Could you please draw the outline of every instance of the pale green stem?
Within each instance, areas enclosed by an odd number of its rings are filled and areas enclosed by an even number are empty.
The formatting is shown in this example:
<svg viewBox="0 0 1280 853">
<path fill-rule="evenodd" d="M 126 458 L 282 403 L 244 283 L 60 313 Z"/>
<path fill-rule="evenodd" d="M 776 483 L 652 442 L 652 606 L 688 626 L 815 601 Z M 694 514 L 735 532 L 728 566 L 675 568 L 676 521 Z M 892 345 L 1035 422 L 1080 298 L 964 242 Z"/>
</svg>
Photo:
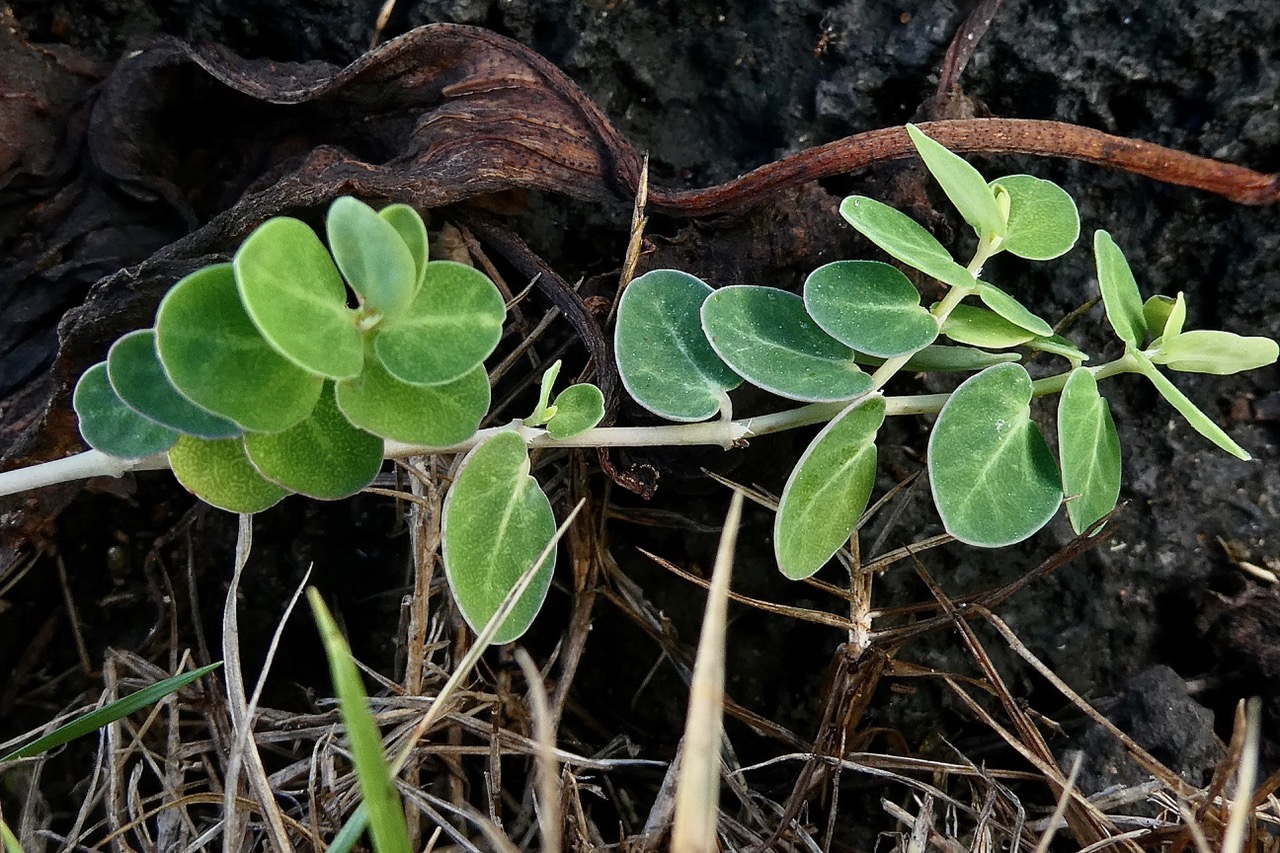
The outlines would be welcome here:
<svg viewBox="0 0 1280 853">
<path fill-rule="evenodd" d="M 139 460 L 120 459 L 94 450 L 32 466 L 0 473 L 0 496 L 24 492 L 50 485 L 102 476 L 119 477 L 130 471 L 151 470 L 160 470 L 169 468 L 167 454 L 159 454 Z"/>
<path fill-rule="evenodd" d="M 532 448 L 575 448 L 715 445 L 727 449 L 755 437 L 830 421 L 855 401 L 815 403 L 780 412 L 742 419 L 643 427 L 608 427 L 592 429 L 566 439 L 555 440 L 543 429 L 528 427 L 518 420 L 509 425 L 481 430 L 464 442 L 446 447 L 429 447 L 386 441 L 383 456 L 390 458 L 466 452 L 499 432 L 514 431 Z M 123 460 L 92 450 L 70 457 L 0 473 L 0 496 L 24 492 L 50 485 L 102 476 L 117 477 L 132 471 L 168 469 L 167 454 L 159 454 L 140 460 Z M 950 393 L 885 398 L 887 416 L 935 414 L 947 403 Z M 1118 360 L 1089 369 L 1098 380 L 1139 369 L 1136 360 L 1128 353 Z M 1070 371 L 1034 381 L 1033 395 L 1044 396 L 1062 391 Z"/>
<path fill-rule="evenodd" d="M 1139 366 L 1136 360 L 1127 352 L 1122 357 L 1113 361 L 1094 367 L 1087 368 L 1097 380 L 1102 380 L 1118 374 L 1139 372 Z M 1034 381 L 1032 385 L 1033 389 L 1033 395 L 1038 397 L 1061 392 L 1070 376 L 1071 370 Z"/>
</svg>

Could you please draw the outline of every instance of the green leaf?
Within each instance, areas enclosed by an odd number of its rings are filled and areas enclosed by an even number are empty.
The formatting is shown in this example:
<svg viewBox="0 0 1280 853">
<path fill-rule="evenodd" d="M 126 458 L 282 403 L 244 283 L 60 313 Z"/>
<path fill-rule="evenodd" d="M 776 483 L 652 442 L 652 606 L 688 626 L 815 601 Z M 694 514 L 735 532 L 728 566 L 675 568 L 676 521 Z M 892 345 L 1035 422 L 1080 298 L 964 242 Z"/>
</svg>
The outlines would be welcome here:
<svg viewBox="0 0 1280 853">
<path fill-rule="evenodd" d="M 703 329 L 716 352 L 735 372 L 761 388 L 787 398 L 807 402 L 835 401 L 855 398 L 871 390 L 871 378 L 857 367 L 852 350 L 822 331 L 807 314 L 801 297 L 775 288 L 754 286 L 732 286 L 715 291 L 704 302 L 701 311 Z"/>
<path fill-rule="evenodd" d="M 356 426 L 387 439 L 431 447 L 447 447 L 466 440 L 475 434 L 490 405 L 490 389 L 486 369 L 481 365 L 453 382 L 430 386 L 409 385 L 392 377 L 375 358 L 368 358 L 364 372 L 358 378 L 336 383 L 336 401 L 339 409 Z"/>
<path fill-rule="evenodd" d="M 360 373 L 362 356 L 361 337 L 355 313 L 346 307 L 346 290 L 332 258 L 312 229 L 300 220 L 277 216 L 260 225 L 245 241 L 234 257 L 235 278 L 244 309 L 257 329 L 276 351 L 298 367 L 319 377 L 348 378 Z"/>
<path fill-rule="evenodd" d="M 215 662 L 185 673 L 166 678 L 74 719 L 32 742 L 1 757 L 0 764 L 45 753 L 73 740 L 94 732 L 112 723 L 153 704 L 188 685 L 221 666 L 221 662 Z"/>
<path fill-rule="evenodd" d="M 826 425 L 805 451 L 793 470 L 783 491 L 775 518 L 774 533 L 775 556 L 782 573 L 790 579 L 799 580 L 813 575 L 848 541 L 868 501 L 875 482 L 877 451 L 874 443 L 877 431 L 884 420 L 886 406 L 883 397 L 875 396 L 852 404 Z"/>
<path fill-rule="evenodd" d="M 1224 450 L 1242 460 L 1248 461 L 1253 457 L 1234 441 L 1228 434 L 1197 407 L 1160 372 L 1144 353 L 1133 349 L 1129 354 L 1137 364 L 1141 373 L 1149 379 L 1160 393 L 1187 421 L 1195 430 Z"/>
<path fill-rule="evenodd" d="M 666 419 L 679 422 L 698 422 L 728 408 L 727 392 L 739 386 L 743 379 L 733 372 L 714 351 L 701 328 L 700 308 L 713 289 L 697 278 L 679 270 L 653 270 L 629 282 L 618 304 L 614 341 L 617 365 L 624 388 L 644 408 Z"/>
<path fill-rule="evenodd" d="M 425 280 L 429 251 L 428 234 L 422 216 L 411 206 L 404 204 L 392 204 L 379 211 L 378 215 L 393 226 L 408 249 L 414 261 L 416 273 L 416 280 L 410 301 L 418 295 Z"/>
<path fill-rule="evenodd" d="M 952 394 L 938 416 L 929 441 L 928 464 L 934 500 L 947 532 L 963 542 L 981 547 L 999 547 L 1023 541 L 1051 520 L 1062 500 L 1059 470 L 1038 426 L 1031 420 L 1029 406 L 1032 393 L 1031 378 L 1021 365 L 1009 364 L 992 367 L 966 380 Z"/>
<path fill-rule="evenodd" d="M 859 352 L 882 357 L 893 357 L 915 352 L 932 343 L 938 334 L 938 324 L 933 315 L 919 304 L 919 293 L 907 277 L 891 265 L 872 261 L 838 261 L 820 267 L 808 276 L 804 286 L 804 305 L 812 319 L 828 334 Z"/>
<path fill-rule="evenodd" d="M 227 438 L 239 436 L 243 431 L 237 424 L 198 406 L 180 394 L 170 381 L 156 351 L 154 329 L 145 329 L 128 333 L 116 341 L 110 349 L 107 362 L 108 377 L 115 392 L 125 404 L 147 418 L 176 431 L 205 438 Z"/>
<path fill-rule="evenodd" d="M 1048 337 L 1038 337 L 1027 342 L 1026 346 L 1030 349 L 1057 355 L 1075 362 L 1084 362 L 1089 360 L 1089 355 L 1080 350 L 1072 341 L 1060 335 L 1055 334 Z"/>
<path fill-rule="evenodd" d="M 995 353 L 963 346 L 930 345 L 911 356 L 903 366 L 903 370 L 910 372 L 972 372 L 997 364 L 1016 362 L 1021 361 L 1021 355 L 1015 352 Z M 878 367 L 884 363 L 886 359 L 855 352 L 855 358 L 860 365 Z"/>
<path fill-rule="evenodd" d="M 501 337 L 506 310 L 501 293 L 489 278 L 474 268 L 451 261 L 432 261 L 427 264 L 426 277 L 422 290 L 404 313 L 384 320 L 374 341 L 374 350 L 387 371 L 402 382 L 418 385 L 437 385 L 455 381 L 483 363 L 493 351 Z"/>
<path fill-rule="evenodd" d="M 569 386 L 557 396 L 553 406 L 555 413 L 546 425 L 547 432 L 554 439 L 563 440 L 595 427 L 600 423 L 605 414 L 603 394 L 598 387 L 586 382 Z"/>
<path fill-rule="evenodd" d="M 910 266 L 951 285 L 969 290 L 975 286 L 975 278 L 962 266 L 954 261 L 949 252 L 925 229 L 905 214 L 876 200 L 860 196 L 845 198 L 840 207 L 841 215 L 856 229 L 891 256 Z"/>
<path fill-rule="evenodd" d="M 1136 348 L 1143 342 L 1147 332 L 1143 309 L 1143 302 L 1131 269 L 1122 252 L 1107 232 L 1100 230 L 1095 233 L 1094 246 L 1097 274 L 1107 316 L 1119 338 L 1127 344 Z"/>
<path fill-rule="evenodd" d="M 981 238 L 991 235 L 1004 237 L 1008 223 L 997 206 L 992 188 L 979 172 L 965 160 L 929 137 L 913 124 L 907 124 L 906 128 L 911 140 L 929 171 L 938 182 L 951 202 Z"/>
<path fill-rule="evenodd" d="M 383 442 L 380 438 L 353 425 L 337 408 L 332 384 L 327 382 L 319 401 L 308 418 L 280 433 L 250 433 L 244 436 L 245 449 L 250 460 L 264 477 L 292 491 L 323 500 L 335 500 L 351 496 L 370 484 L 381 469 L 383 457 Z"/>
<path fill-rule="evenodd" d="M 1028 260 L 1048 260 L 1061 256 L 1074 246 L 1080 234 L 1080 220 L 1075 202 L 1065 190 L 1051 182 L 1028 175 L 1012 175 L 991 182 L 992 189 L 999 186 L 1011 196 L 1007 231 L 998 248 Z"/>
<path fill-rule="evenodd" d="M 101 362 L 92 366 L 82 375 L 75 388 L 72 403 L 79 420 L 79 429 L 86 443 L 99 452 L 118 458 L 139 459 L 168 450 L 178 440 L 178 433 L 138 413 L 126 405 L 114 391 L 109 381 L 106 362 Z"/>
<path fill-rule="evenodd" d="M 411 851 L 404 811 L 376 721 L 369 707 L 369 700 L 351 651 L 317 589 L 309 588 L 308 596 L 324 647 L 349 743 L 361 796 L 369 817 L 368 825 L 376 853 L 407 853 Z"/>
<path fill-rule="evenodd" d="M 1177 302 L 1175 298 L 1157 294 L 1148 298 L 1144 304 L 1143 309 L 1144 323 L 1151 337 L 1158 340 L 1164 333 L 1167 324 Z"/>
<path fill-rule="evenodd" d="M 961 304 L 956 306 L 943 324 L 942 334 L 955 342 L 974 346 L 998 349 L 1024 344 L 1036 337 L 1034 333 L 1012 323 L 995 313 L 984 309 Z"/>
<path fill-rule="evenodd" d="M 167 376 L 180 393 L 201 407 L 230 419 L 248 430 L 271 432 L 285 429 L 308 415 L 318 398 L 323 380 L 282 357 L 262 336 L 243 308 L 230 264 L 219 264 L 198 270 L 177 283 L 162 300 L 157 313 L 155 344 Z"/>
<path fill-rule="evenodd" d="M 1162 338 L 1169 339 L 1182 334 L 1186 318 L 1187 305 L 1182 292 L 1179 292 L 1165 322 L 1162 332 Z"/>
<path fill-rule="evenodd" d="M 1099 394 L 1096 379 L 1088 369 L 1076 368 L 1070 375 L 1060 397 L 1058 411 L 1058 429 L 1063 489 L 1069 520 L 1077 535 L 1113 510 L 1119 497 L 1122 470 L 1120 441 L 1107 401 Z"/>
<path fill-rule="evenodd" d="M 558 358 L 552 365 L 545 370 L 541 378 L 539 400 L 533 413 L 523 421 L 526 426 L 537 427 L 546 424 L 555 414 L 555 407 L 551 405 L 551 395 L 554 384 L 560 372 L 562 363 Z"/>
<path fill-rule="evenodd" d="M 182 485 L 198 497 L 211 505 L 230 512 L 252 514 L 271 507 L 288 494 L 287 490 L 264 478 L 248 459 L 241 439 L 207 440 L 183 435 L 169 452 L 169 459 L 174 475 Z"/>
<path fill-rule="evenodd" d="M 931 345 L 911 356 L 904 366 L 903 370 L 921 372 L 967 372 L 979 370 L 998 364 L 1016 362 L 1022 358 L 1019 353 L 993 353 L 964 346 Z"/>
<path fill-rule="evenodd" d="M 1219 330 L 1193 330 L 1162 338 L 1159 348 L 1149 354 L 1152 362 L 1165 365 L 1174 371 L 1227 375 L 1255 369 L 1275 363 L 1278 355 L 1277 343 L 1271 339 L 1259 336 L 1242 336 Z"/>
<path fill-rule="evenodd" d="M 475 632 L 483 628 L 523 573 L 536 561 L 557 531 L 550 503 L 529 472 L 530 465 L 524 441 L 513 432 L 501 432 L 473 449 L 465 458 L 444 503 L 442 552 L 446 574 L 459 611 Z M 554 572 L 555 554 L 546 562 L 493 640 L 494 644 L 508 643 L 520 637 L 528 628 L 543 603 Z"/>
<path fill-rule="evenodd" d="M 360 299 L 362 308 L 366 313 L 375 312 L 383 317 L 394 317 L 402 314 L 413 300 L 418 288 L 419 271 L 411 248 L 393 223 L 381 216 L 368 205 L 352 197 L 344 196 L 333 201 L 327 214 L 326 231 L 333 258 L 342 274 Z"/>
<path fill-rule="evenodd" d="M 1014 298 L 988 283 L 979 281 L 977 293 L 980 299 L 987 307 L 1011 323 L 1040 337 L 1048 337 L 1054 334 L 1052 326 L 1044 320 L 1032 313 Z"/>
</svg>

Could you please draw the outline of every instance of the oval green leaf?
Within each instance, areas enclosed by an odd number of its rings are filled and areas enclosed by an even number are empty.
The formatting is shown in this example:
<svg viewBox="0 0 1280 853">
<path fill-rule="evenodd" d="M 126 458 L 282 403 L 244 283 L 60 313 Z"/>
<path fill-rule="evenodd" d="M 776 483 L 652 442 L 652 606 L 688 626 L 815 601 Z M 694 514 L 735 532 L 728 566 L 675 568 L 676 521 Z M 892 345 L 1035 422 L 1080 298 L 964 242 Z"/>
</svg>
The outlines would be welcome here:
<svg viewBox="0 0 1280 853">
<path fill-rule="evenodd" d="M 248 457 L 262 475 L 292 491 L 323 500 L 335 500 L 351 496 L 370 484 L 379 472 L 383 458 L 383 440 L 353 425 L 338 409 L 332 385 L 328 382 L 310 417 L 284 431 L 270 434 L 250 433 L 243 437 Z"/>
<path fill-rule="evenodd" d="M 1107 232 L 1100 230 L 1095 233 L 1094 246 L 1097 275 L 1107 317 L 1118 337 L 1127 344 L 1136 348 L 1143 342 L 1147 332 L 1143 309 L 1143 301 L 1130 267 L 1122 252 Z"/>
<path fill-rule="evenodd" d="M 701 312 L 703 330 L 715 351 L 734 371 L 762 389 L 790 399 L 806 402 L 829 402 L 855 398 L 871 390 L 871 378 L 856 366 L 853 350 L 826 334 L 806 313 L 802 297 L 774 288 L 755 286 L 732 286 L 715 291 L 704 302 Z"/>
<path fill-rule="evenodd" d="M 429 258 L 429 245 L 426 225 L 421 215 L 411 206 L 404 204 L 392 204 L 379 211 L 378 215 L 393 226 L 408 249 L 414 261 L 416 273 L 416 280 L 410 301 L 417 296 L 424 282 Z"/>
<path fill-rule="evenodd" d="M 321 377 L 348 378 L 360 373 L 362 356 L 361 336 L 354 312 L 346 307 L 346 290 L 332 258 L 312 229 L 300 220 L 278 216 L 262 224 L 246 240 L 234 257 L 235 278 L 245 310 L 263 337 L 284 357 L 304 370 Z"/>
<path fill-rule="evenodd" d="M 1012 175 L 991 182 L 991 188 L 1001 187 L 1011 196 L 1007 230 L 999 248 L 1029 260 L 1049 260 L 1060 256 L 1070 250 L 1079 238 L 1080 222 L 1076 204 L 1067 192 L 1054 183 L 1029 175 Z"/>
<path fill-rule="evenodd" d="M 352 424 L 387 439 L 430 447 L 447 447 L 464 441 L 474 435 L 488 410 L 491 398 L 487 374 L 483 366 L 479 366 L 453 382 L 430 386 L 412 385 L 398 381 L 383 369 L 377 359 L 369 358 L 360 377 L 336 383 L 336 404 Z"/>
<path fill-rule="evenodd" d="M 962 304 L 955 306 L 943 325 L 941 334 L 954 341 L 972 346 L 1000 349 L 1023 344 L 1035 338 L 1035 334 L 1012 323 L 992 311 Z"/>
<path fill-rule="evenodd" d="M 535 562 L 555 535 L 556 525 L 549 501 L 529 472 L 530 464 L 524 441 L 513 432 L 501 432 L 473 449 L 466 456 L 443 504 L 442 551 L 446 575 L 459 610 L 473 630 L 481 631 L 526 570 Z M 553 551 L 492 641 L 496 644 L 508 643 L 520 637 L 530 625 L 544 601 L 554 570 L 555 556 Z"/>
<path fill-rule="evenodd" d="M 1078 535 L 1114 509 L 1119 496 L 1122 470 L 1119 438 L 1107 401 L 1099 394 L 1096 379 L 1088 369 L 1078 368 L 1071 373 L 1059 399 L 1058 416 L 1058 430 L 1063 490 L 1068 516 L 1073 529 Z"/>
<path fill-rule="evenodd" d="M 804 579 L 816 573 L 849 539 L 867 505 L 875 481 L 877 452 L 874 442 L 878 430 L 884 419 L 886 407 L 883 397 L 876 396 L 852 404 L 826 425 L 805 451 L 790 476 L 780 499 L 774 527 L 775 556 L 782 574 L 793 580 Z"/>
<path fill-rule="evenodd" d="M 154 330 L 146 329 L 128 333 L 116 341 L 110 349 L 107 362 L 108 377 L 116 393 L 124 403 L 145 417 L 179 432 L 204 438 L 229 438 L 239 436 L 243 431 L 237 424 L 198 406 L 182 395 L 171 383 L 156 351 Z"/>
<path fill-rule="evenodd" d="M 920 303 L 919 292 L 905 275 L 890 265 L 872 261 L 839 261 L 821 266 L 809 275 L 804 285 L 804 305 L 812 319 L 828 334 L 859 352 L 880 357 L 894 357 L 918 351 L 936 340 L 939 328 L 936 319 Z"/>
<path fill-rule="evenodd" d="M 662 269 L 650 271 L 627 284 L 618 305 L 614 339 L 616 362 L 624 388 L 643 408 L 673 422 L 697 422 L 728 408 L 727 392 L 743 382 L 714 351 L 703 331 L 699 311 L 713 289 L 694 276 L 675 270 Z"/>
<path fill-rule="evenodd" d="M 287 428 L 307 417 L 319 397 L 323 380 L 281 356 L 260 334 L 243 307 L 230 264 L 220 264 L 200 269 L 178 282 L 161 301 L 156 317 L 156 347 L 168 378 L 181 394 L 203 408 L 230 419 L 249 431 L 276 432 Z"/>
<path fill-rule="evenodd" d="M 333 258 L 342 274 L 358 296 L 365 312 L 376 312 L 384 317 L 398 316 L 408 308 L 417 290 L 419 272 L 410 248 L 395 226 L 364 203 L 348 195 L 335 200 L 330 207 L 326 221 L 326 231 Z"/>
<path fill-rule="evenodd" d="M 954 261 L 949 252 L 925 229 L 905 214 L 876 200 L 860 196 L 845 198 L 840 207 L 841 215 L 856 229 L 891 256 L 943 282 L 968 290 L 975 286 L 975 279 L 964 267 Z"/>
<path fill-rule="evenodd" d="M 1169 381 L 1141 351 L 1132 350 L 1129 354 L 1137 364 L 1141 373 L 1149 379 L 1164 399 L 1172 405 L 1195 430 L 1224 450 L 1242 460 L 1248 461 L 1253 457 L 1239 445 L 1220 427 Z"/>
<path fill-rule="evenodd" d="M 1038 426 L 1031 420 L 1029 406 L 1033 388 L 1027 371 L 1018 364 L 995 365 L 965 381 L 953 393 L 939 414 L 928 443 L 928 466 L 934 500 L 947 532 L 962 542 L 981 547 L 999 547 L 1023 541 L 1051 520 L 1062 500 L 1061 480 L 1055 460 Z"/>
<path fill-rule="evenodd" d="M 563 440 L 593 428 L 599 424 L 605 413 L 603 394 L 598 387 L 588 383 L 580 383 L 568 387 L 556 397 L 553 406 L 555 413 L 546 424 L 546 430 L 551 437 L 557 440 Z"/>
<path fill-rule="evenodd" d="M 1054 334 L 1052 326 L 1046 321 L 1035 315 L 1013 297 L 986 282 L 979 281 L 977 293 L 980 299 L 989 309 L 1015 325 L 1040 337 L 1048 337 Z"/>
<path fill-rule="evenodd" d="M 136 412 L 124 403 L 111 386 L 106 362 L 101 362 L 89 368 L 78 381 L 73 394 L 72 404 L 79 420 L 80 433 L 90 447 L 109 456 L 126 459 L 141 459 L 169 449 L 178 440 L 178 433 Z"/>
<path fill-rule="evenodd" d="M 1157 351 L 1149 354 L 1154 363 L 1164 365 L 1175 371 L 1227 375 L 1255 369 L 1275 363 L 1280 352 L 1274 340 L 1259 336 L 1242 336 L 1221 330 L 1193 330 L 1166 337 Z"/>
<path fill-rule="evenodd" d="M 906 128 L 913 144 L 932 176 L 936 179 L 951 202 L 980 237 L 988 235 L 1005 236 L 1007 224 L 996 203 L 993 190 L 983 176 L 968 162 L 928 136 L 913 124 L 907 124 Z"/>
<path fill-rule="evenodd" d="M 374 343 L 374 351 L 388 372 L 402 382 L 427 386 L 453 382 L 480 365 L 494 350 L 501 336 L 506 310 L 501 293 L 489 278 L 474 268 L 453 261 L 432 261 L 427 264 L 426 277 L 421 291 L 404 313 L 384 320 Z"/>
<path fill-rule="evenodd" d="M 230 512 L 251 514 L 267 509 L 288 494 L 287 490 L 264 478 L 248 459 L 241 439 L 208 440 L 183 435 L 169 452 L 169 459 L 174 475 L 182 485 L 198 497 L 211 505 Z"/>
</svg>

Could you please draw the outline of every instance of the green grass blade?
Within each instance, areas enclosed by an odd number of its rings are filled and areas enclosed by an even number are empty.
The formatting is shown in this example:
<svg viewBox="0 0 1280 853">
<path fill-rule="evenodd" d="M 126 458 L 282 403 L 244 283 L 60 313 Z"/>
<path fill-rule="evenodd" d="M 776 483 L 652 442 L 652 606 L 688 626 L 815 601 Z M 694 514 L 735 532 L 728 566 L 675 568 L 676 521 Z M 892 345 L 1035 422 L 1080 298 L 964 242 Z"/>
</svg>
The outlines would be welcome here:
<svg viewBox="0 0 1280 853">
<path fill-rule="evenodd" d="M 317 590 L 313 588 L 308 590 L 308 596 L 323 641 L 348 738 L 363 801 L 369 815 L 369 829 L 376 853 L 410 853 L 410 843 L 403 809 L 375 720 L 369 708 L 367 695 L 348 646 Z"/>
<path fill-rule="evenodd" d="M 215 662 L 192 671 L 168 678 L 149 686 L 78 718 L 37 739 L 31 743 L 0 758 L 0 763 L 33 756 L 49 751 L 70 741 L 93 732 L 111 723 L 152 704 L 191 683 L 220 666 L 222 662 Z"/>
<path fill-rule="evenodd" d="M 369 812 L 366 803 L 361 802 L 354 811 L 348 821 L 344 824 L 327 849 L 327 853 L 349 853 L 369 825 Z"/>
<path fill-rule="evenodd" d="M 4 853 L 25 853 L 16 837 L 3 820 L 0 820 L 0 843 L 2 843 Z"/>
</svg>

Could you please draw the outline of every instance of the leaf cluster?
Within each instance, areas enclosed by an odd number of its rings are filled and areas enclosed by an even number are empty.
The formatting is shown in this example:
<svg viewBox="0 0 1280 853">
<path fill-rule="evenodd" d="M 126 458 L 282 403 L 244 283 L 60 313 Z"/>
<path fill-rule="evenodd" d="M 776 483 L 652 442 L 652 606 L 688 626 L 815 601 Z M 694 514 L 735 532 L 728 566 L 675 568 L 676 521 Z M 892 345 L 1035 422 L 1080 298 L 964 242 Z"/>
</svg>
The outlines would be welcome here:
<svg viewBox="0 0 1280 853">
<path fill-rule="evenodd" d="M 447 447 L 474 435 L 490 404 L 489 386 L 483 362 L 499 342 L 506 308 L 498 289 L 482 273 L 460 263 L 429 260 L 426 226 L 417 212 L 403 204 L 376 210 L 348 196 L 333 202 L 325 222 L 329 249 L 306 223 L 286 216 L 267 220 L 249 236 L 230 262 L 205 267 L 180 280 L 161 301 L 153 328 L 129 333 L 114 344 L 105 362 L 88 370 L 76 388 L 74 403 L 86 442 L 108 455 L 136 458 L 166 451 L 178 480 L 203 499 L 230 511 L 256 513 L 293 491 L 319 499 L 342 499 L 369 485 L 382 465 L 384 439 Z"/>
<path fill-rule="evenodd" d="M 923 227 L 891 206 L 859 195 L 843 200 L 841 216 L 897 262 L 943 283 L 947 295 L 930 306 L 899 266 L 872 260 L 836 261 L 812 272 L 799 295 L 769 286 L 712 287 L 684 271 L 654 270 L 632 281 L 620 297 L 613 341 L 623 387 L 646 409 L 679 425 L 732 416 L 731 392 L 744 382 L 806 406 L 776 415 L 796 425 L 828 420 L 791 472 L 777 510 L 774 538 L 778 566 L 791 579 L 811 576 L 854 534 L 876 484 L 877 433 L 888 414 L 937 413 L 926 453 L 933 499 L 944 526 L 957 540 L 994 548 L 1023 540 L 1048 523 L 1065 502 L 1071 526 L 1082 532 L 1106 517 L 1117 503 L 1121 477 L 1120 439 L 1098 381 L 1119 373 L 1141 373 L 1200 433 L 1241 459 L 1246 452 L 1181 393 L 1159 369 L 1226 374 L 1270 364 L 1278 359 L 1275 341 L 1210 330 L 1187 330 L 1184 296 L 1143 299 L 1124 255 L 1104 231 L 1093 237 L 1097 276 L 1108 318 L 1126 350 L 1119 360 L 1086 368 L 1090 356 L 1013 296 L 981 276 L 986 261 L 1002 251 L 1039 262 L 1072 249 L 1081 232 L 1076 206 L 1060 187 L 1027 174 L 987 180 L 969 164 L 909 124 L 908 132 L 931 173 L 975 233 L 977 249 L 963 265 Z M 246 514 L 266 508 L 291 491 L 326 500 L 345 497 L 369 485 L 381 467 L 385 439 L 440 449 L 473 439 L 491 402 L 484 362 L 500 340 L 506 307 L 494 283 L 470 266 L 431 259 L 422 217 L 404 204 L 376 210 L 352 198 L 340 198 L 327 213 L 326 244 L 303 221 L 282 217 L 267 221 L 244 242 L 231 263 L 210 265 L 177 283 L 158 308 L 155 327 L 127 334 L 81 379 L 73 399 L 87 443 L 109 455 L 134 459 L 164 452 L 181 483 L 213 505 Z M 474 629 L 485 625 L 529 568 L 538 566 L 495 641 L 512 641 L 528 627 L 547 593 L 555 558 L 537 562 L 556 532 L 550 502 L 532 475 L 524 429 L 542 427 L 553 441 L 592 429 L 605 414 L 600 390 L 581 383 L 552 396 L 560 362 L 545 371 L 535 411 L 520 424 L 470 444 L 444 502 L 442 544 L 445 571 L 460 611 Z M 883 396 L 884 386 L 901 370 L 972 373 L 941 403 Z M 1030 412 L 1033 396 L 1060 392 L 1056 455 Z M 1024 351 L 1049 353 L 1068 362 L 1062 373 L 1034 380 L 1020 362 Z"/>
<path fill-rule="evenodd" d="M 129 333 L 113 344 L 106 360 L 85 371 L 72 398 L 87 444 L 111 456 L 134 459 L 165 452 L 178 481 L 202 499 L 227 511 L 254 514 L 293 492 L 328 501 L 347 497 L 370 485 L 382 467 L 385 439 L 427 447 L 453 446 L 474 437 L 491 404 L 485 361 L 501 337 L 507 307 L 498 289 L 484 274 L 465 264 L 429 259 L 427 230 L 419 213 L 403 204 L 377 210 L 346 196 L 333 202 L 326 219 L 327 247 L 306 223 L 290 217 L 271 218 L 250 235 L 230 262 L 204 267 L 175 284 L 158 308 L 154 327 Z M 522 439 L 507 433 L 480 445 L 464 460 L 446 503 L 445 563 L 460 610 L 473 625 L 484 625 L 506 588 L 535 560 L 556 529 L 548 500 L 528 474 L 529 457 Z M 603 418 L 603 397 L 592 385 L 574 385 L 547 403 L 559 364 L 544 379 L 544 397 L 531 421 L 561 438 L 592 428 Z M 505 642 L 523 633 L 544 598 L 555 560 L 549 560 L 501 633 Z M 491 530 L 495 518 L 518 522 L 504 533 Z"/>
<path fill-rule="evenodd" d="M 1119 363 L 1084 368 L 1089 356 L 1011 295 L 980 277 L 984 263 L 1000 251 L 1042 262 L 1071 250 L 1081 230 L 1075 203 L 1059 186 L 1026 174 L 988 180 L 966 162 L 909 124 L 908 131 L 927 167 L 978 238 L 971 263 L 963 265 L 922 226 L 891 206 L 859 195 L 845 199 L 839 211 L 850 224 L 897 261 L 939 281 L 948 289 L 945 299 L 926 308 L 910 279 L 898 267 L 875 261 L 837 261 L 815 270 L 804 283 L 802 296 L 767 286 L 734 286 L 715 290 L 684 272 L 657 269 L 630 283 L 621 300 L 614 340 L 621 379 L 630 394 L 646 409 L 674 421 L 695 421 L 732 412 L 728 393 L 745 380 L 786 399 L 809 403 L 847 403 L 807 448 L 788 480 L 777 511 L 774 541 L 779 568 L 790 578 L 804 578 L 816 572 L 851 536 L 874 488 L 877 432 L 889 408 L 878 391 L 898 369 L 977 372 L 953 391 L 939 413 L 929 441 L 928 466 L 935 505 L 949 534 L 974 546 L 997 547 L 1023 540 L 1045 525 L 1066 501 L 1070 522 L 1078 532 L 1093 526 L 1114 508 L 1120 491 L 1121 461 L 1118 433 L 1096 380 L 1117 372 L 1140 372 L 1203 434 L 1241 459 L 1248 455 L 1154 367 L 1228 374 L 1273 363 L 1277 355 L 1275 341 L 1217 331 L 1182 331 L 1186 308 L 1183 297 L 1142 300 L 1125 259 L 1105 231 L 1094 236 L 1097 272 L 1108 316 L 1127 349 Z M 1059 390 L 1057 458 L 1030 413 L 1032 396 Z M 1012 347 L 1055 354 L 1070 365 L 1064 373 L 1034 382 Z"/>
</svg>

